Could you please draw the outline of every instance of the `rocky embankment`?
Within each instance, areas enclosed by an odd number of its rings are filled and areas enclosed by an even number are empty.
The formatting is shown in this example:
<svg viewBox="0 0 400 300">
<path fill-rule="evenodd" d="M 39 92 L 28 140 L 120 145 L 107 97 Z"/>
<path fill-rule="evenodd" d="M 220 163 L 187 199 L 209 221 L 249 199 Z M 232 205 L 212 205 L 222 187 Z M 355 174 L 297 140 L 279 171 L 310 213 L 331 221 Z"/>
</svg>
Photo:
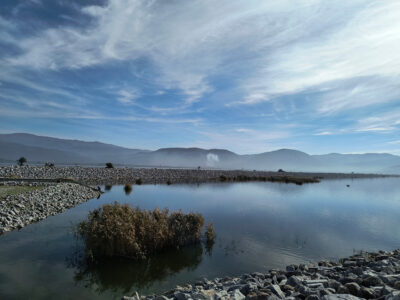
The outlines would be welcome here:
<svg viewBox="0 0 400 300">
<path fill-rule="evenodd" d="M 303 173 L 281 172 L 248 171 L 236 170 L 208 170 L 186 169 L 169 169 L 147 168 L 114 168 L 64 167 L 55 167 L 51 168 L 47 167 L 27 166 L 6 166 L 0 168 L 0 177 L 30 178 L 33 179 L 44 178 L 48 179 L 71 178 L 83 183 L 95 185 L 110 184 L 108 185 L 134 183 L 139 179 L 144 184 L 149 183 L 153 184 L 160 183 L 196 183 L 209 182 L 232 181 L 249 181 L 253 180 L 276 181 L 280 181 L 285 182 L 285 177 L 291 179 L 289 182 L 296 183 L 298 179 L 305 183 L 308 182 L 318 182 L 318 179 L 343 178 L 353 178 L 380 177 L 384 175 L 368 174 L 349 174 L 327 173 Z"/>
<path fill-rule="evenodd" d="M 365 253 L 358 254 L 336 262 L 323 261 L 316 264 L 304 264 L 287 266 L 286 271 L 280 270 L 272 270 L 267 273 L 259 273 L 245 274 L 239 277 L 218 278 L 211 281 L 206 279 L 184 287 L 179 286 L 172 290 L 162 295 L 142 296 L 136 295 L 132 297 L 124 296 L 124 300 L 136 300 L 140 299 L 153 300 L 190 300 L 233 299 L 237 300 L 290 299 L 326 300 L 335 299 L 381 299 L 396 300 L 400 299 L 400 251 L 396 250 L 391 252 Z"/>
<path fill-rule="evenodd" d="M 30 192 L 14 195 L 8 195 L 0 200 L 0 234 L 10 231 L 14 229 L 19 229 L 31 223 L 39 221 L 44 219 L 51 215 L 55 215 L 86 201 L 99 196 L 99 192 L 89 187 L 74 183 L 67 183 L 51 184 L 39 183 L 44 186 L 40 189 L 34 190 Z M 7 185 L 20 184 L 22 183 L 7 183 Z M 30 185 L 38 186 L 38 183 L 31 183 Z"/>
</svg>

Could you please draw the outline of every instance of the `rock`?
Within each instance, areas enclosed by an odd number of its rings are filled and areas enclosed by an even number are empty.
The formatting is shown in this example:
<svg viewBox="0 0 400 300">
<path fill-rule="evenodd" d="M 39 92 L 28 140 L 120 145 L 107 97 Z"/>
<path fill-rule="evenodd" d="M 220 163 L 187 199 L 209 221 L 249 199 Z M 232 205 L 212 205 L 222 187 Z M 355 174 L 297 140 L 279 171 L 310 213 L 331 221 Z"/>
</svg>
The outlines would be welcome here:
<svg viewBox="0 0 400 300">
<path fill-rule="evenodd" d="M 156 300 L 169 300 L 171 299 L 163 295 L 159 295 L 161 296 L 157 296 L 153 299 Z"/>
<path fill-rule="evenodd" d="M 399 280 L 395 282 L 393 286 L 394 288 L 400 290 L 400 280 Z"/>
<path fill-rule="evenodd" d="M 310 295 L 305 298 L 305 300 L 320 300 L 320 297 L 318 295 L 312 294 L 314 295 Z"/>
<path fill-rule="evenodd" d="M 191 295 L 189 293 L 179 292 L 180 291 L 174 293 L 174 298 L 178 300 L 186 300 L 191 298 Z"/>
<path fill-rule="evenodd" d="M 223 290 L 215 292 L 214 297 L 215 300 L 223 299 L 227 299 L 228 298 L 228 294 L 227 291 Z"/>
<path fill-rule="evenodd" d="M 237 300 L 244 300 L 245 298 L 245 296 L 237 289 L 235 290 L 230 293 L 229 292 L 230 299 Z"/>
<path fill-rule="evenodd" d="M 302 281 L 296 276 L 292 276 L 288 278 L 287 283 L 289 285 L 293 287 L 296 287 L 302 285 Z"/>
<path fill-rule="evenodd" d="M 323 296 L 322 300 L 354 300 L 361 299 L 357 297 L 352 295 L 346 294 L 333 294 L 329 295 Z"/>
<path fill-rule="evenodd" d="M 364 287 L 361 287 L 361 289 L 360 293 L 361 297 L 365 298 L 366 299 L 371 299 L 375 298 L 375 293 L 373 289 Z"/>
<path fill-rule="evenodd" d="M 358 284 L 354 282 L 349 282 L 351 283 L 347 283 L 346 282 L 345 287 L 348 289 L 349 293 L 355 296 L 359 296 L 360 294 L 361 289 L 359 285 Z"/>
<path fill-rule="evenodd" d="M 348 294 L 349 292 L 348 288 L 342 285 L 340 285 L 336 292 L 339 294 Z"/>
<path fill-rule="evenodd" d="M 382 281 L 378 276 L 374 275 L 367 275 L 364 279 L 363 277 L 361 284 L 367 287 L 375 286 L 384 284 L 383 283 Z"/>
<path fill-rule="evenodd" d="M 269 295 L 270 296 L 268 293 L 261 291 L 256 291 L 258 292 L 253 292 L 249 293 L 246 297 L 246 300 L 248 299 L 253 300 L 265 300 L 269 299 Z"/>
<path fill-rule="evenodd" d="M 279 285 L 273 284 L 268 287 L 272 292 L 273 293 L 277 296 L 282 299 L 285 298 L 285 295 L 280 288 Z"/>
</svg>

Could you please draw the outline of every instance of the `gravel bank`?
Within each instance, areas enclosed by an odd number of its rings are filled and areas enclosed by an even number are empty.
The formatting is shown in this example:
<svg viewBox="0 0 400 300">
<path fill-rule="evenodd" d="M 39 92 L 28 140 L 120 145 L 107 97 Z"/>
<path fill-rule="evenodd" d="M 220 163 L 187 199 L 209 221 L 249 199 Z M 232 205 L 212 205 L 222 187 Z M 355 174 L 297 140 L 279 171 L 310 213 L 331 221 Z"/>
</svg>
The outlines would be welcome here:
<svg viewBox="0 0 400 300">
<path fill-rule="evenodd" d="M 385 299 L 396 300 L 400 299 L 400 251 L 396 250 L 391 252 L 365 253 L 354 255 L 336 262 L 323 261 L 316 264 L 291 265 L 286 267 L 286 271 L 280 270 L 272 270 L 267 273 L 259 273 L 245 274 L 239 277 L 218 278 L 211 281 L 206 279 L 184 287 L 178 286 L 174 289 L 162 295 L 122 297 L 126 300 L 136 300 L 140 299 L 155 300 L 187 300 L 192 299 L 196 300 L 233 299 L 237 300 L 252 299 L 256 300 L 269 299 L 300 299 L 317 300 L 322 299 L 326 300 L 345 299 L 349 300 L 362 298 L 367 299 Z"/>
<path fill-rule="evenodd" d="M 55 215 L 86 201 L 99 196 L 99 192 L 88 187 L 73 183 L 68 183 L 52 184 L 46 183 L 43 188 L 29 192 L 16 195 L 10 195 L 0 200 L 0 234 L 10 231 L 14 229 L 19 229 L 31 223 L 39 221 L 44 219 L 51 215 Z M 37 182 L 30 185 L 33 186 L 38 186 Z"/>
<path fill-rule="evenodd" d="M 135 183 L 136 180 L 140 178 L 142 183 L 146 184 L 167 183 L 192 183 L 215 182 L 220 181 L 221 176 L 227 178 L 233 178 L 242 176 L 246 177 L 267 177 L 274 176 L 278 177 L 286 176 L 311 179 L 316 178 L 330 179 L 339 178 L 356 178 L 381 177 L 385 175 L 367 174 L 351 174 L 329 173 L 298 173 L 286 172 L 282 173 L 276 172 L 251 171 L 233 170 L 208 170 L 186 169 L 168 169 L 146 168 L 115 168 L 111 169 L 101 168 L 71 167 L 57 167 L 51 168 L 31 166 L 8 166 L 4 167 L 0 167 L 0 177 L 5 177 L 16 176 L 22 178 L 30 178 L 34 179 L 43 178 L 49 179 L 66 178 L 72 178 L 80 182 L 92 185 L 99 185 L 108 184 L 110 185 Z"/>
</svg>

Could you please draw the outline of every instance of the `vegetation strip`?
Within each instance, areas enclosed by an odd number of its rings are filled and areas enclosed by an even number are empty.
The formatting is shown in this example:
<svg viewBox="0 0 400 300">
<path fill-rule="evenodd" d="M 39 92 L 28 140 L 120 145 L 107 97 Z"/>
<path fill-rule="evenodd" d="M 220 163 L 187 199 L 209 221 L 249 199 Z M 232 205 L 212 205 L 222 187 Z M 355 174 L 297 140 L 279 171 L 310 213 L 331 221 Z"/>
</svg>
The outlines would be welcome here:
<svg viewBox="0 0 400 300">
<path fill-rule="evenodd" d="M 342 259 L 338 262 L 324 261 L 313 263 L 286 266 L 286 271 L 273 269 L 266 273 L 257 273 L 245 274 L 239 277 L 233 277 L 217 278 L 211 281 L 206 279 L 182 287 L 178 286 L 162 295 L 139 296 L 136 292 L 134 296 L 123 296 L 124 300 L 158 300 L 221 299 L 250 300 L 273 299 L 283 299 L 334 300 L 375 299 L 396 300 L 400 298 L 400 249 L 389 252 L 382 251 L 375 253 L 364 252 Z"/>
</svg>

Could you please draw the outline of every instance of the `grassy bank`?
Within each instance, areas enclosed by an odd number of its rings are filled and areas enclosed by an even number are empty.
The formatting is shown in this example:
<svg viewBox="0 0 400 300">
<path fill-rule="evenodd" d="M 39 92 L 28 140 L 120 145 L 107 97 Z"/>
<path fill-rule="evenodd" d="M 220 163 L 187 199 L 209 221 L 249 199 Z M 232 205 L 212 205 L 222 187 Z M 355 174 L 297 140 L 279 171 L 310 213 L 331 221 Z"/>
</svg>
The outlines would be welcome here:
<svg viewBox="0 0 400 300">
<path fill-rule="evenodd" d="M 0 199 L 5 199 L 7 196 L 12 195 L 16 195 L 31 192 L 31 191 L 43 189 L 43 186 L 0 186 Z"/>
</svg>

